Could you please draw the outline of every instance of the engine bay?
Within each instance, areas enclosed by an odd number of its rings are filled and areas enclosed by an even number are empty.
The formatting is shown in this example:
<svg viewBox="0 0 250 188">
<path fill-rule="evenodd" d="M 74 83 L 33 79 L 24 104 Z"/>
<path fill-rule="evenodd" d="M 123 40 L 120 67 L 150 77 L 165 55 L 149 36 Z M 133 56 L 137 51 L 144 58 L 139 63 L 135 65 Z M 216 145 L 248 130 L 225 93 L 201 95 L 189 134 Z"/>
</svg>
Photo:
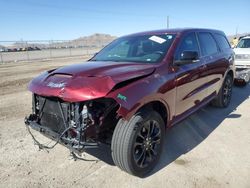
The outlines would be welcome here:
<svg viewBox="0 0 250 188">
<path fill-rule="evenodd" d="M 79 152 L 83 152 L 87 148 L 93 148 L 98 147 L 100 142 L 105 143 L 107 137 L 106 133 L 113 130 L 119 118 L 116 113 L 119 107 L 119 106 L 113 99 L 103 98 L 88 101 L 80 102 L 76 102 L 72 103 L 63 101 L 59 98 L 53 97 L 45 97 L 33 94 L 32 114 L 25 118 L 25 123 L 29 129 L 30 127 L 40 132 L 44 135 L 56 141 L 56 143 L 60 143 L 64 145 L 73 151 Z M 42 147 L 41 145 L 38 147 Z"/>
</svg>

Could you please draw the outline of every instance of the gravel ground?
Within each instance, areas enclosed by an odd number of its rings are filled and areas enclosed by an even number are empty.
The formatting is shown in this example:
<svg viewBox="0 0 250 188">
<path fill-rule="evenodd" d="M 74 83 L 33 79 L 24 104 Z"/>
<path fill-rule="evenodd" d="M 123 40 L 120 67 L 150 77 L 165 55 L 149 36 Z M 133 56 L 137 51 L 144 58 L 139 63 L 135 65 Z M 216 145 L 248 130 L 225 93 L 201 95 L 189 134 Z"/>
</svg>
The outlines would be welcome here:
<svg viewBox="0 0 250 188">
<path fill-rule="evenodd" d="M 244 88 L 234 87 L 232 102 L 230 106 L 226 109 L 219 109 L 209 106 L 203 108 L 182 122 L 170 129 L 166 136 L 166 144 L 160 162 L 151 174 L 145 178 L 137 178 L 123 172 L 113 165 L 109 147 L 103 146 L 99 149 L 87 151 L 83 157 L 94 161 L 73 160 L 67 149 L 60 145 L 49 151 L 43 150 L 39 151 L 38 147 L 34 145 L 31 137 L 27 132 L 23 122 L 24 116 L 30 113 L 31 109 L 31 94 L 27 90 L 27 83 L 36 75 L 45 70 L 82 61 L 85 59 L 81 59 L 69 59 L 40 62 L 26 63 L 18 63 L 4 64 L 0 65 L 0 155 L 0 187 L 68 187 L 72 186 L 77 187 L 100 187 L 104 188 L 117 187 L 142 187 L 147 188 L 160 187 L 234 187 L 244 188 L 250 187 L 250 116 L 249 112 L 250 106 L 250 85 Z M 36 132 L 35 134 L 39 140 L 45 143 L 50 141 Z"/>
</svg>

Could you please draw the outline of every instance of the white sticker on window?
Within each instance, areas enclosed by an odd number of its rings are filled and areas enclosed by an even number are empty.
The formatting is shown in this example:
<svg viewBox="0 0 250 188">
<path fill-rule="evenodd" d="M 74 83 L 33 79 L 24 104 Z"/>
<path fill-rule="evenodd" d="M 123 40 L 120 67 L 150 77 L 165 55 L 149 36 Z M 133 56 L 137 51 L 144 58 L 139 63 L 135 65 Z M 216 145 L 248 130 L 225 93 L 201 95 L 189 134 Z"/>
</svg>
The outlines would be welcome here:
<svg viewBox="0 0 250 188">
<path fill-rule="evenodd" d="M 160 37 L 156 36 L 152 36 L 148 39 L 151 40 L 160 44 L 164 43 L 164 42 L 167 40 Z"/>
</svg>

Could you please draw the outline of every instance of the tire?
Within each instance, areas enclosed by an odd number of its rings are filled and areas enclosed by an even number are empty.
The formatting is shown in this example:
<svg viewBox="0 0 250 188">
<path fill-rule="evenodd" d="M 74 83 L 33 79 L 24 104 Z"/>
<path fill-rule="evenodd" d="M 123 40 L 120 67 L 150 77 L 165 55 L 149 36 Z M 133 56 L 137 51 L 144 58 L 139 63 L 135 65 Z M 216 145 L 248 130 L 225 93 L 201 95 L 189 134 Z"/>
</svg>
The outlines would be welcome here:
<svg viewBox="0 0 250 188">
<path fill-rule="evenodd" d="M 141 177 L 143 177 L 153 169 L 158 161 L 160 157 L 162 150 L 164 140 L 165 130 L 165 125 L 163 120 L 157 112 L 152 110 L 148 111 L 142 111 L 137 113 L 128 121 L 121 119 L 118 123 L 115 129 L 113 134 L 111 146 L 112 156 L 114 162 L 116 166 L 130 174 Z"/>
<path fill-rule="evenodd" d="M 228 75 L 227 75 L 219 92 L 217 97 L 212 101 L 212 104 L 217 107 L 225 108 L 229 105 L 231 101 L 232 91 L 233 84 L 233 80 L 232 76 Z"/>
</svg>

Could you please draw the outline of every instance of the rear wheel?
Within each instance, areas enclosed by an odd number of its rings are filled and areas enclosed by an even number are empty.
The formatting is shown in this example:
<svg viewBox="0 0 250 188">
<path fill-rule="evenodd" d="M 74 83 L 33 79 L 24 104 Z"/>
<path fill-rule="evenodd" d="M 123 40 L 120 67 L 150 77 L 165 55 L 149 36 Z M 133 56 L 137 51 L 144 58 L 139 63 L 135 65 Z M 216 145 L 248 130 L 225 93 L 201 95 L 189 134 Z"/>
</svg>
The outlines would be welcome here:
<svg viewBox="0 0 250 188">
<path fill-rule="evenodd" d="M 161 117 L 157 112 L 153 111 L 145 112 L 140 112 L 135 115 L 128 121 L 120 120 L 117 125 L 114 132 L 111 145 L 112 153 L 112 157 L 114 162 L 118 167 L 127 172 L 134 175 L 142 177 L 153 169 L 159 159 L 162 149 L 164 137 L 164 122 Z"/>
<path fill-rule="evenodd" d="M 224 108 L 228 106 L 230 104 L 232 93 L 233 81 L 232 76 L 228 75 L 227 75 L 219 92 L 217 97 L 212 101 L 212 104 L 215 106 Z"/>
</svg>

